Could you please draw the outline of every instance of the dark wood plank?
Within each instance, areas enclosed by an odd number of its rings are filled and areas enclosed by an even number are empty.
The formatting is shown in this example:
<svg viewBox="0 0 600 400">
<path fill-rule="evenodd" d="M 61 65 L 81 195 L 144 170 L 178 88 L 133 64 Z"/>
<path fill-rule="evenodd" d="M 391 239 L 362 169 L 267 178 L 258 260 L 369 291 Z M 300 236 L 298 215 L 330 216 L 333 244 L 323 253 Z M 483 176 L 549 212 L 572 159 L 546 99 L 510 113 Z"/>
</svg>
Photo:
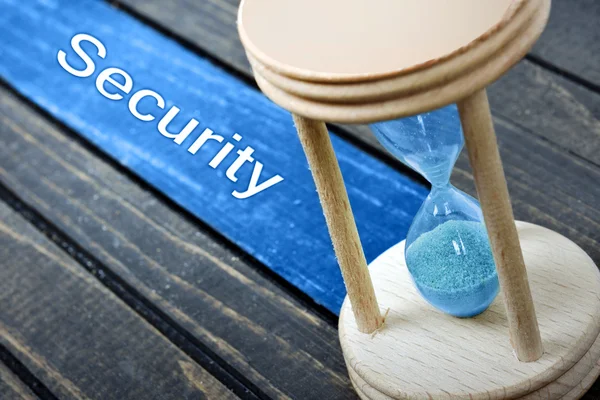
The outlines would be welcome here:
<svg viewBox="0 0 600 400">
<path fill-rule="evenodd" d="M 0 342 L 31 371 L 60 399 L 168 399 L 199 398 L 234 399 L 233 395 L 213 377 L 162 336 L 156 330 L 130 309 L 66 254 L 5 205 L 0 203 L 0 329 Z"/>
<path fill-rule="evenodd" d="M 550 18 L 546 29 L 533 49 L 532 54 L 546 62 L 555 66 L 571 74 L 581 78 L 600 88 L 600 3 L 596 0 L 553 0 Z"/>
<path fill-rule="evenodd" d="M 347 376 L 337 337 L 337 331 L 260 274 L 244 259 L 217 243 L 199 227 L 171 210 L 149 193 L 119 173 L 30 110 L 5 90 L 0 89 L 0 181 L 16 193 L 90 252 L 107 267 L 152 302 L 202 345 L 208 347 L 265 395 L 275 398 L 311 398 L 344 399 L 353 398 L 354 394 Z"/>
<path fill-rule="evenodd" d="M 488 89 L 491 106 L 493 114 L 511 121 L 524 130 L 526 134 L 531 134 L 547 140 L 593 164 L 600 165 L 600 95 L 568 80 L 556 74 L 550 73 L 542 68 L 524 59 L 498 81 L 491 85 Z M 600 63 L 596 68 L 600 72 Z"/>
<path fill-rule="evenodd" d="M 525 128 L 527 134 L 534 134 L 560 146 L 600 166 L 600 95 L 536 65 L 525 59 L 489 89 L 493 113 L 504 117 Z M 236 15 L 239 0 L 206 0 L 202 1 L 174 0 L 167 3 L 158 0 L 120 0 L 111 2 L 124 7 L 150 23 L 179 38 L 191 47 L 228 65 L 231 70 L 244 76 L 251 82 L 251 71 L 235 27 Z M 598 36 L 598 16 L 594 17 L 599 2 L 585 18 L 584 30 L 590 31 L 586 35 L 573 35 L 570 41 L 583 40 L 588 43 L 594 21 Z M 347 131 L 372 143 L 367 127 L 346 126 Z M 600 75 L 600 61 L 591 61 L 587 69 Z M 565 8 L 565 4 L 595 2 L 582 0 L 575 1 L 561 0 L 558 7 Z M 553 10 L 553 19 L 559 20 L 563 15 L 560 10 Z M 582 58 L 593 59 L 588 53 L 582 53 L 572 60 Z M 571 27 L 578 23 L 570 19 L 562 24 Z M 589 45 L 600 46 L 600 41 L 590 38 Z M 587 6 L 578 5 L 583 11 Z M 596 57 L 600 57 L 600 51 L 596 51 Z"/>
<path fill-rule="evenodd" d="M 24 383 L 20 381 L 18 377 L 13 374 L 4 364 L 0 363 L 0 399 L 7 400 L 34 400 L 38 399 Z"/>
</svg>

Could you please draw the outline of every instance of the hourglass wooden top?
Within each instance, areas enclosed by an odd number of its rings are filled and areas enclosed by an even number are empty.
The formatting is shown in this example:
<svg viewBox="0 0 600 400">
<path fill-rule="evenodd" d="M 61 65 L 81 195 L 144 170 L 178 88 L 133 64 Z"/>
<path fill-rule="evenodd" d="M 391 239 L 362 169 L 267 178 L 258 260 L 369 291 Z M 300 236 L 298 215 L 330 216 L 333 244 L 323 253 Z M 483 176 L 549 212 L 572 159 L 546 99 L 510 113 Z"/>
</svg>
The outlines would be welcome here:
<svg viewBox="0 0 600 400">
<path fill-rule="evenodd" d="M 239 20 L 243 27 L 243 35 L 249 51 L 264 64 L 268 65 L 281 74 L 300 79 L 330 82 L 371 80 L 401 74 L 405 69 L 429 65 L 433 60 L 448 56 L 471 43 L 487 32 L 506 22 L 507 17 L 522 3 L 511 0 L 482 1 L 478 0 L 431 0 L 425 1 L 403 0 L 302 0 L 245 0 Z"/>
<path fill-rule="evenodd" d="M 264 93 L 274 101 L 290 111 L 312 118 L 336 122 L 371 122 L 416 114 L 455 102 L 494 81 L 526 53 L 542 31 L 548 16 L 550 4 L 549 0 L 502 0 L 491 2 L 468 0 L 445 2 L 440 0 L 416 1 L 389 0 L 374 2 L 365 0 L 297 1 L 289 0 L 244 0 L 239 13 L 238 28 L 259 85 Z"/>
</svg>

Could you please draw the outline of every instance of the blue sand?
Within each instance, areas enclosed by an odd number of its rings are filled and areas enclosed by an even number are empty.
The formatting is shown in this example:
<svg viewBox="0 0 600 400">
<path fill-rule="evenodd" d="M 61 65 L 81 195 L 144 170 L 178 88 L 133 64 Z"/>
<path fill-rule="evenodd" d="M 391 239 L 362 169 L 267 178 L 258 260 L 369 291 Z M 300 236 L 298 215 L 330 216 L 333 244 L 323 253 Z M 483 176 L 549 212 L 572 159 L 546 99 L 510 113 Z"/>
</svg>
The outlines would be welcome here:
<svg viewBox="0 0 600 400">
<path fill-rule="evenodd" d="M 260 92 L 105 2 L 90 0 L 0 0 L 0 76 L 10 85 L 96 146 L 199 218 L 324 306 L 337 313 L 346 293 L 332 247 L 314 185 L 290 115 L 266 99 Z M 332 136 L 367 258 L 371 260 L 405 237 L 412 218 L 427 194 L 427 189 L 339 138 Z M 193 117 L 200 122 L 198 129 L 180 146 L 157 132 L 157 121 L 142 122 L 131 115 L 126 104 L 131 95 L 120 101 L 111 101 L 99 94 L 95 86 L 96 76 L 107 67 L 118 67 L 128 72 L 134 80 L 132 93 L 144 88 L 154 89 L 166 99 L 167 108 L 174 104 L 182 110 L 169 128 L 177 132 Z M 284 181 L 248 199 L 238 200 L 231 195 L 232 191 L 243 189 L 242 182 L 248 182 L 252 168 L 240 169 L 237 184 L 224 177 L 231 159 L 215 170 L 207 165 L 219 148 L 206 148 L 193 156 L 185 150 L 204 128 L 209 128 L 229 140 L 236 131 L 244 137 L 240 143 L 254 147 L 267 177 L 280 173 Z M 92 57 L 96 63 L 96 72 L 89 78 L 77 78 L 60 67 L 56 59 L 59 48 L 73 56 L 69 41 L 77 33 L 87 33 L 99 39 L 107 48 L 107 58 Z M 431 115 L 441 130 L 446 118 L 456 119 L 456 107 L 449 107 Z"/>
<path fill-rule="evenodd" d="M 421 235 L 406 249 L 406 264 L 420 293 L 432 305 L 449 314 L 459 317 L 470 317 L 481 313 L 489 306 L 498 293 L 499 285 L 495 265 L 484 225 L 480 222 L 466 221 L 447 221 L 431 231 Z"/>
</svg>

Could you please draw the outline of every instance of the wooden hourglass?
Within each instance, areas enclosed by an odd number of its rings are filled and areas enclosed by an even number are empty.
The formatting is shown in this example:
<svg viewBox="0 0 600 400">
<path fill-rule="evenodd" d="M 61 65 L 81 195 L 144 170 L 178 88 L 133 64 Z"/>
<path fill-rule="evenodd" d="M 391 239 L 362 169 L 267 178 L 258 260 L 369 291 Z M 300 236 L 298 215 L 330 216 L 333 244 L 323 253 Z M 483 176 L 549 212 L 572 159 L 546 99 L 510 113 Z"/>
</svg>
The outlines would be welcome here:
<svg viewBox="0 0 600 400">
<path fill-rule="evenodd" d="M 312 171 L 348 293 L 340 315 L 340 340 L 350 377 L 361 399 L 578 399 L 600 374 L 600 275 L 592 260 L 576 245 L 559 234 L 536 225 L 514 221 L 485 89 L 525 55 L 545 27 L 550 7 L 550 0 L 454 0 L 413 1 L 409 0 L 243 0 L 237 25 L 258 85 L 270 99 L 293 113 L 295 124 Z M 473 318 L 455 318 L 433 309 L 418 295 L 404 265 L 404 241 L 386 251 L 367 268 L 345 188 L 324 122 L 372 123 L 424 113 L 456 102 L 501 288 L 500 296 L 485 313 Z"/>
</svg>

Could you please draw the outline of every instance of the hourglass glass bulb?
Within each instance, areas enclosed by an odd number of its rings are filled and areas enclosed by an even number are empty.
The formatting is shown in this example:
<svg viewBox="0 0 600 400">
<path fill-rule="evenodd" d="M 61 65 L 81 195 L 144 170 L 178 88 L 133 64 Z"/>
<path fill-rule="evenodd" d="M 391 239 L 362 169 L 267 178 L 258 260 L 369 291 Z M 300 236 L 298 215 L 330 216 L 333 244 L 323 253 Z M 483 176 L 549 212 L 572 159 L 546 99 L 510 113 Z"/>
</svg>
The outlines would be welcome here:
<svg viewBox="0 0 600 400">
<path fill-rule="evenodd" d="M 409 230 L 405 246 L 405 261 L 416 286 L 423 297 L 434 306 L 445 312 L 458 317 L 470 317 L 483 312 L 496 297 L 499 287 L 496 270 L 481 211 L 477 200 L 450 185 L 449 180 L 453 166 L 463 146 L 463 138 L 458 115 L 454 105 L 443 109 L 407 119 L 382 122 L 372 125 L 373 131 L 383 145 L 404 163 L 425 177 L 432 185 L 432 190 L 417 213 Z"/>
<path fill-rule="evenodd" d="M 486 310 L 498 293 L 499 285 L 493 257 L 479 204 L 476 200 L 448 184 L 440 187 L 434 186 L 416 216 L 409 230 L 405 247 L 405 261 L 417 288 L 426 300 L 439 309 L 454 316 L 467 317 L 476 315 Z"/>
<path fill-rule="evenodd" d="M 378 139 L 388 150 L 405 164 L 423 176 L 433 185 L 445 185 L 449 180 L 452 169 L 464 143 L 460 122 L 456 106 L 452 105 L 439 110 L 408 118 L 388 121 L 377 123 L 371 125 L 373 132 Z"/>
</svg>

